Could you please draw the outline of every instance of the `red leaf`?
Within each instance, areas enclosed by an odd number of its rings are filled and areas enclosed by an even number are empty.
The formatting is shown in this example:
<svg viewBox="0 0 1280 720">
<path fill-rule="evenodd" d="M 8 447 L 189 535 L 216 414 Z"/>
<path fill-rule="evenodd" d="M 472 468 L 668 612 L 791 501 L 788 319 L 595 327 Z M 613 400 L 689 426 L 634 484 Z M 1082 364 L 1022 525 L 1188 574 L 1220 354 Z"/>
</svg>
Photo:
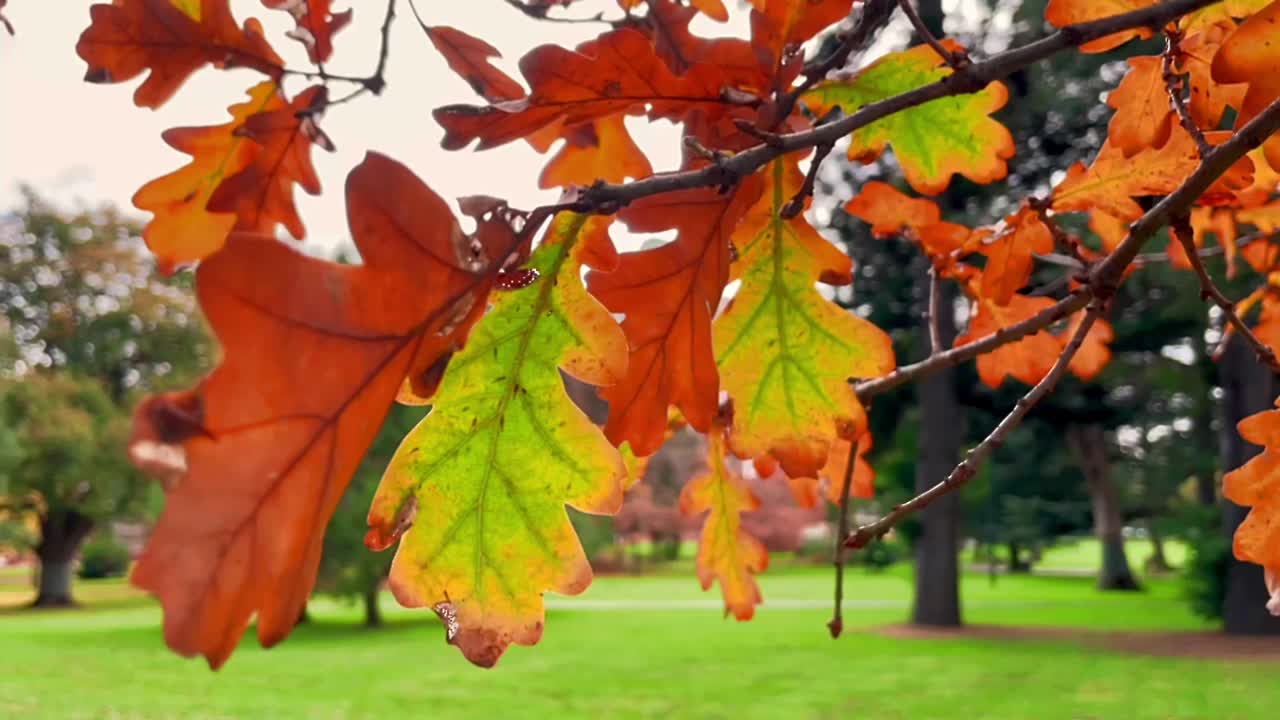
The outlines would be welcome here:
<svg viewBox="0 0 1280 720">
<path fill-rule="evenodd" d="M 466 81 L 480 95 L 487 101 L 497 102 L 525 97 L 524 88 L 504 72 L 491 64 L 488 59 L 501 57 L 499 51 L 485 41 L 448 26 L 423 27 L 431 42 L 444 58 L 449 67 Z"/>
<path fill-rule="evenodd" d="M 675 192 L 639 199 L 620 214 L 634 233 L 678 229 L 675 241 L 650 250 L 623 254 L 618 269 L 609 273 L 592 273 L 587 277 L 590 290 L 610 311 L 627 315 L 622 325 L 631 347 L 627 376 L 620 383 L 602 389 L 601 396 L 611 404 L 605 433 L 616 446 L 627 440 L 637 455 L 650 455 L 661 445 L 667 425 L 668 407 L 675 404 L 695 429 L 706 431 L 718 408 L 719 377 L 712 348 L 711 319 L 719 305 L 729 272 L 730 238 L 735 227 L 763 190 L 762 180 L 755 176 L 746 178 L 731 192 L 723 195 L 711 188 Z"/>
<path fill-rule="evenodd" d="M 295 19 L 297 27 L 289 32 L 289 36 L 301 42 L 307 49 L 310 60 L 314 63 L 325 63 L 332 54 L 332 35 L 350 23 L 353 14 L 351 10 L 333 13 L 331 8 L 333 0 L 262 0 L 264 5 L 270 8 L 288 11 Z"/>
<path fill-rule="evenodd" d="M 270 238 L 234 233 L 223 250 L 200 265 L 196 274 L 200 304 L 223 346 L 224 361 L 190 393 L 150 399 L 140 407 L 132 450 L 136 459 L 141 440 L 151 443 L 145 456 L 168 455 L 167 467 L 181 475 L 169 489 L 166 508 L 132 574 L 133 583 L 155 594 L 165 608 L 165 641 L 182 655 L 203 654 L 214 668 L 220 666 L 235 648 L 251 617 L 256 614 L 261 644 L 271 646 L 288 635 L 314 583 L 325 526 L 406 375 L 417 378 L 458 346 L 483 308 L 494 257 L 504 257 L 515 245 L 512 241 L 480 249 L 461 232 L 444 202 L 397 162 L 372 153 L 347 178 L 347 202 L 352 232 L 365 265 L 340 265 L 300 255 Z"/>
<path fill-rule="evenodd" d="M 94 4 L 90 9 L 92 24 L 80 36 L 75 51 L 89 64 L 85 80 L 97 83 L 125 82 L 150 69 L 150 74 L 135 91 L 134 101 L 137 106 L 156 108 L 168 100 L 189 76 L 207 63 L 220 68 L 250 67 L 278 80 L 282 73 L 283 63 L 263 36 L 260 24 L 254 19 L 247 20 L 242 30 L 235 23 L 226 0 L 201 0 L 198 21 L 165 0 L 115 0 L 114 4 Z"/>
<path fill-rule="evenodd" d="M 253 141 L 260 147 L 246 167 L 223 181 L 214 192 L 206 206 L 208 211 L 234 213 L 237 219 L 235 229 L 272 234 L 277 223 L 283 224 L 295 238 L 304 239 L 305 231 L 293 202 L 293 185 L 298 183 L 308 194 L 318 195 L 321 187 L 310 156 L 313 143 L 332 151 L 332 145 L 316 124 L 313 112 L 323 107 L 327 100 L 327 90 L 322 86 L 315 86 L 304 91 L 291 103 L 282 107 L 250 116 L 235 133 Z"/>
</svg>

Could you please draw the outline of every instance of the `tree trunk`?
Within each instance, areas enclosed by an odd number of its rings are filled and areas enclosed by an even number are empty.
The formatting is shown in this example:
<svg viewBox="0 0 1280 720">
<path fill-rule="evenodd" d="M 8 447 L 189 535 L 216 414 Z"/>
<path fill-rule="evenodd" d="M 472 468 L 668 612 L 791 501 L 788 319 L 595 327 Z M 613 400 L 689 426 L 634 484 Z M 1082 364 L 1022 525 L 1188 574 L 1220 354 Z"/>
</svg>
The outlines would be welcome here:
<svg viewBox="0 0 1280 720">
<path fill-rule="evenodd" d="M 1172 570 L 1165 553 L 1162 535 L 1157 528 L 1157 523 L 1149 519 L 1147 523 L 1147 528 L 1152 547 L 1152 555 L 1147 559 L 1146 564 L 1147 571 L 1153 573 L 1166 573 Z"/>
<path fill-rule="evenodd" d="M 1097 425 L 1072 425 L 1067 428 L 1066 437 L 1067 443 L 1085 478 L 1091 502 L 1095 532 L 1102 546 L 1102 563 L 1098 578 L 1098 588 L 1102 590 L 1139 590 L 1139 586 L 1131 571 L 1125 552 L 1122 517 L 1118 492 L 1110 475 L 1104 431 Z"/>
<path fill-rule="evenodd" d="M 1219 374 L 1222 389 L 1220 434 L 1219 439 L 1223 471 L 1229 471 L 1240 466 L 1260 452 L 1261 448 L 1245 441 L 1236 430 L 1237 423 L 1245 417 L 1270 408 L 1273 396 L 1273 379 L 1271 373 L 1258 362 L 1251 349 L 1237 335 L 1231 338 L 1220 361 Z M 1265 606 L 1268 599 L 1260 566 L 1239 561 L 1232 555 L 1228 561 L 1223 612 L 1224 630 L 1231 634 L 1258 635 L 1280 634 L 1280 620 L 1270 615 Z M 1249 510 L 1224 499 L 1222 503 L 1225 532 L 1231 537 Z"/>
<path fill-rule="evenodd" d="M 380 592 L 379 588 L 380 582 L 374 584 L 363 593 L 364 617 L 364 622 L 365 626 L 370 628 L 379 627 L 383 624 L 379 603 L 379 598 Z"/>
<path fill-rule="evenodd" d="M 33 607 L 64 607 L 74 605 L 72 594 L 72 582 L 75 561 L 81 546 L 94 527 L 93 519 L 72 510 L 52 512 L 41 519 L 41 539 L 36 551 L 40 566 L 37 588 L 37 596 L 33 603 Z"/>
<path fill-rule="evenodd" d="M 960 498 L 957 493 L 948 493 L 930 504 L 920 514 L 922 531 L 915 548 L 915 589 L 911 620 L 916 625 L 956 627 L 962 624 L 959 590 L 959 554 Z M 925 378 L 919 385 L 920 432 L 918 436 L 915 488 L 918 493 L 942 481 L 959 461 L 963 436 L 962 415 L 956 395 L 954 370 L 947 368 Z M 936 319 L 942 347 L 950 347 L 956 334 L 950 285 L 945 283 L 938 304 L 940 310 Z"/>
</svg>

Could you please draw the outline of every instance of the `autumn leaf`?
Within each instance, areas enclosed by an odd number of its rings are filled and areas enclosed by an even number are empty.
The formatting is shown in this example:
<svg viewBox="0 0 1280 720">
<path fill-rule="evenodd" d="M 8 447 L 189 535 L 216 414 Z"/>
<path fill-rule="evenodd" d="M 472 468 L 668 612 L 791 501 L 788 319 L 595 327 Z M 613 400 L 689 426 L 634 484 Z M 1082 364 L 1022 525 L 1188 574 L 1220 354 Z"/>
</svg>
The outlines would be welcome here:
<svg viewBox="0 0 1280 720">
<path fill-rule="evenodd" d="M 728 13 L 721 0 L 691 0 L 690 5 L 693 9 L 716 21 L 723 22 L 728 19 Z M 618 5 L 625 10 L 632 10 L 645 4 L 645 0 L 618 0 Z"/>
<path fill-rule="evenodd" d="M 1112 355 L 1109 345 L 1114 339 L 1114 331 L 1110 323 L 1102 318 L 1097 318 L 1086 335 L 1080 347 L 1069 363 L 1068 370 L 1082 381 L 1089 382 L 1097 377 L 1110 361 Z M 1071 318 L 1065 332 L 1059 337 L 1064 346 L 1078 330 L 1087 312 L 1082 310 L 1075 313 Z"/>
<path fill-rule="evenodd" d="M 1002 228 L 981 244 L 978 249 L 987 259 L 980 286 L 982 294 L 998 305 L 1007 305 L 1015 293 L 1029 282 L 1034 262 L 1033 253 L 1046 254 L 1052 252 L 1054 247 L 1052 234 L 1035 210 L 1025 205 L 1019 211 L 1005 218 Z"/>
<path fill-rule="evenodd" d="M 1229 501 L 1252 509 L 1235 531 L 1233 547 L 1236 559 L 1261 565 L 1273 574 L 1280 570 L 1280 485 L 1280 418 L 1280 410 L 1268 410 L 1246 418 L 1236 425 L 1241 436 L 1246 441 L 1263 447 L 1263 452 L 1223 477 L 1223 494 Z"/>
<path fill-rule="evenodd" d="M 731 613 L 740 621 L 750 620 L 762 598 L 754 576 L 767 568 L 768 556 L 763 544 L 742 529 L 742 514 L 759 508 L 759 501 L 742 478 L 727 468 L 725 454 L 724 430 L 717 425 L 708 436 L 707 458 L 709 471 L 686 484 L 680 496 L 680 511 L 687 516 L 708 513 L 702 529 L 697 558 L 697 572 L 700 583 L 705 591 L 718 579 L 721 586 L 726 615 Z"/>
<path fill-rule="evenodd" d="M 1128 158 L 1147 147 L 1160 147 L 1168 140 L 1174 118 L 1162 72 L 1162 59 L 1155 55 L 1129 58 L 1130 69 L 1120 84 L 1107 96 L 1107 104 L 1116 111 L 1111 120 L 1108 132 L 1108 140 Z"/>
<path fill-rule="evenodd" d="M 1081 163 L 1074 164 L 1053 191 L 1052 209 L 1058 212 L 1079 211 L 1104 212 L 1119 220 L 1133 221 L 1142 215 L 1142 209 L 1133 198 L 1141 196 L 1158 196 L 1174 192 L 1199 165 L 1199 152 L 1195 142 L 1187 131 L 1179 125 L 1172 128 L 1169 140 L 1161 148 L 1147 148 L 1128 158 L 1110 141 L 1105 142 L 1091 165 L 1087 168 Z M 1242 158 L 1207 191 L 1201 202 L 1210 203 L 1217 197 L 1234 199 L 1234 192 L 1247 187 L 1252 180 L 1253 167 L 1248 158 Z M 1211 132 L 1204 135 L 1211 144 L 1221 143 L 1231 132 Z"/>
<path fill-rule="evenodd" d="M 293 102 L 249 116 L 233 133 L 251 139 L 258 147 L 245 167 L 223 180 L 208 200 L 208 211 L 234 213 L 237 219 L 235 229 L 272 234 L 277 224 L 283 224 L 296 239 L 304 239 L 305 231 L 293 201 L 294 183 L 313 196 L 320 193 L 320 183 L 311 160 L 311 149 L 314 144 L 332 152 L 333 145 L 316 124 L 317 114 L 327 102 L 327 92 L 323 86 L 313 86 L 299 94 Z"/>
<path fill-rule="evenodd" d="M 287 34 L 302 43 L 306 47 L 310 61 L 317 64 L 327 62 L 333 53 L 332 35 L 351 22 L 352 11 L 348 10 L 336 13 L 332 12 L 332 0 L 261 0 L 266 7 L 288 11 L 296 22 L 296 27 Z"/>
<path fill-rule="evenodd" d="M 1280 96 L 1280 44 L 1276 40 L 1280 27 L 1280 0 L 1276 0 L 1241 23 L 1223 42 L 1212 62 L 1212 78 L 1219 83 L 1248 83 L 1248 89 L 1243 99 L 1237 124 L 1242 125 L 1255 117 Z M 1274 136 L 1263 144 L 1265 156 L 1273 168 L 1280 168 L 1280 136 Z"/>
<path fill-rule="evenodd" d="M 697 106 L 713 113 L 728 106 L 721 96 L 722 75 L 711 66 L 692 67 L 688 73 L 677 77 L 656 54 L 650 40 L 638 31 L 624 28 L 604 34 L 574 51 L 548 44 L 533 49 L 520 60 L 520 68 L 530 89 L 528 97 L 488 106 L 452 105 L 438 108 L 433 115 L 446 131 L 442 145 L 448 149 L 461 149 L 478 139 L 477 150 L 494 147 L 526 136 L 558 120 L 567 126 L 647 108 L 651 117 L 679 118 Z"/>
<path fill-rule="evenodd" d="M 1189 90 L 1188 111 L 1198 127 L 1206 129 L 1217 129 L 1227 107 L 1240 108 L 1248 85 L 1243 83 L 1225 84 L 1214 80 L 1211 73 L 1212 61 L 1233 24 L 1216 24 L 1190 35 L 1180 42 L 1175 56 L 1178 70 L 1187 74 Z"/>
<path fill-rule="evenodd" d="M 848 16 L 853 4 L 852 0 L 751 0 L 753 10 L 751 14 L 752 42 L 762 52 L 767 66 L 774 67 L 782 57 L 785 48 L 803 43 L 815 36 L 820 32 Z"/>
<path fill-rule="evenodd" d="M 1158 0 L 1049 0 L 1045 13 L 1046 20 L 1053 25 L 1060 28 L 1122 14 L 1154 5 Z M 1152 29 L 1145 27 L 1136 27 L 1095 39 L 1080 45 L 1080 51 L 1087 53 L 1100 53 L 1114 49 L 1134 38 L 1146 39 L 1152 36 Z"/>
<path fill-rule="evenodd" d="M 611 115 L 565 131 L 565 143 L 544 169 L 539 179 L 539 186 L 545 188 L 561 186 L 587 186 L 597 181 L 620 182 L 629 177 L 635 179 L 646 177 L 653 173 L 650 163 L 626 130 L 622 115 Z"/>
<path fill-rule="evenodd" d="M 1062 349 L 1061 341 L 1042 329 L 1015 342 L 1006 344 L 978 357 L 977 366 L 979 376 L 983 383 L 993 388 L 999 387 L 1006 375 L 1033 386 L 1048 373 Z M 956 339 L 955 346 L 960 347 L 1024 320 L 1054 305 L 1053 299 L 1014 294 L 1007 305 L 1001 306 L 984 297 L 975 300 L 975 310 L 964 333 Z"/>
<path fill-rule="evenodd" d="M 75 50 L 88 64 L 85 80 L 96 83 L 115 83 L 128 81 L 149 69 L 150 73 L 134 93 L 134 103 L 140 107 L 157 108 L 169 99 L 190 75 L 207 63 L 220 68 L 249 67 L 278 80 L 282 73 L 283 63 L 263 36 L 261 25 L 254 18 L 247 21 L 242 29 L 235 24 L 226 0 L 200 0 L 199 18 L 193 18 L 167 0 L 115 0 L 114 4 L 96 4 L 90 7 L 91 24 L 80 37 Z"/>
<path fill-rule="evenodd" d="M 746 458 L 767 453 L 775 457 L 789 476 L 813 476 L 826 462 L 830 444 L 839 436 L 848 436 L 862 409 L 849 380 L 884 375 L 895 367 L 891 339 L 875 325 L 835 305 L 819 293 L 814 283 L 849 284 L 852 261 L 817 233 L 801 215 L 789 220 L 781 217 L 781 211 L 802 184 L 803 176 L 792 162 L 779 159 L 767 167 L 768 184 L 763 195 L 735 230 L 732 240 L 740 253 L 732 274 L 743 281 L 729 308 L 715 322 L 715 348 L 723 386 L 735 403 L 730 439 L 735 453 Z"/>
<path fill-rule="evenodd" d="M 170 468 L 166 506 L 132 574 L 133 583 L 157 596 L 163 606 L 166 642 L 182 655 L 203 654 L 213 668 L 221 665 L 233 651 L 254 614 L 263 646 L 278 644 L 293 627 L 314 583 L 326 524 L 406 375 L 413 377 L 447 360 L 483 308 L 490 266 L 514 248 L 510 239 L 500 247 L 478 247 L 462 233 L 446 205 L 404 166 L 372 153 L 348 176 L 346 192 L 351 231 L 365 265 L 341 265 L 304 256 L 271 238 L 234 232 L 224 249 L 201 263 L 195 274 L 200 305 L 223 347 L 224 361 L 194 389 L 177 395 L 153 397 L 138 407 L 132 451 Z"/>
<path fill-rule="evenodd" d="M 651 455 L 661 445 L 668 421 L 668 407 L 675 404 L 694 428 L 706 432 L 717 410 L 720 382 L 713 350 L 711 324 L 729 275 L 730 241 L 735 227 L 760 195 L 763 184 L 759 177 L 750 176 L 725 195 L 712 188 L 672 192 L 640 199 L 621 212 L 620 216 L 636 234 L 677 229 L 675 241 L 658 247 L 622 255 L 619 267 L 612 272 L 588 274 L 588 288 L 611 312 L 625 314 L 623 326 L 630 348 L 630 361 L 623 381 L 602 389 L 601 396 L 611 404 L 605 433 L 616 446 L 627 440 L 638 455 Z"/>
<path fill-rule="evenodd" d="M 621 455 L 565 392 L 559 368 L 591 384 L 613 384 L 625 374 L 627 342 L 615 321 L 586 291 L 580 280 L 582 263 L 608 245 L 607 220 L 562 213 L 525 266 L 539 276 L 530 286 L 497 295 L 466 347 L 453 358 L 427 416 L 405 439 L 389 465 L 371 505 L 366 545 L 382 550 L 401 536 L 390 574 L 390 587 L 402 606 L 434 608 L 448 619 L 448 638 L 475 665 L 492 666 L 511 643 L 534 645 L 543 633 L 543 591 L 577 594 L 590 585 L 591 568 L 566 513 L 566 503 L 585 512 L 616 513 L 627 474 Z"/>
<path fill-rule="evenodd" d="M 881 238 L 890 237 L 907 228 L 917 229 L 940 221 L 942 215 L 937 205 L 930 200 L 911 197 L 902 193 L 889 184 L 878 181 L 869 181 L 863 185 L 858 195 L 852 198 L 844 207 L 847 212 L 871 224 L 872 235 Z"/>
<path fill-rule="evenodd" d="M 850 447 L 854 442 L 843 438 L 839 438 L 832 443 L 826 465 L 818 473 L 823 482 L 826 500 L 834 505 L 839 505 L 843 499 L 843 488 L 844 478 L 847 471 Z M 872 435 L 864 427 L 858 434 L 856 442 L 856 454 L 854 458 L 854 468 L 850 477 L 849 497 L 859 499 L 874 499 L 874 489 L 875 471 L 864 456 L 872 449 Z"/>
<path fill-rule="evenodd" d="M 448 26 L 422 26 L 434 46 L 441 54 L 450 68 L 465 80 L 484 99 L 495 103 L 524 97 L 525 91 L 523 87 L 504 72 L 491 64 L 490 58 L 502 57 L 499 51 L 485 41 Z"/>
<path fill-rule="evenodd" d="M 919 193 L 936 194 L 945 190 L 953 174 L 960 174 L 978 183 L 990 183 L 1007 175 L 1006 160 L 1014 155 L 1014 142 L 1006 127 L 988 116 L 1005 105 L 1009 94 L 1001 82 L 993 82 L 977 93 L 944 97 L 892 114 L 852 133 L 848 156 L 865 164 L 877 159 L 890 144 L 908 182 Z M 837 105 L 850 115 L 863 106 L 933 83 L 953 72 L 933 48 L 924 45 L 884 56 L 848 80 L 826 80 L 804 95 L 802 101 L 819 116 Z M 948 39 L 942 42 L 950 52 L 962 46 Z"/>
<path fill-rule="evenodd" d="M 275 81 L 265 81 L 248 90 L 249 100 L 230 107 L 232 122 L 218 126 L 169 129 L 161 136 L 171 147 L 192 156 L 191 162 L 180 169 L 145 184 L 133 197 L 133 204 L 140 209 L 154 213 L 154 219 L 146 225 L 142 236 L 163 270 L 170 271 L 176 266 L 200 260 L 221 248 L 237 219 L 235 213 L 211 213 L 207 208 L 208 199 L 225 178 L 244 170 L 257 151 L 258 145 L 238 131 L 252 114 L 288 107 L 277 91 Z"/>
<path fill-rule="evenodd" d="M 1226 208 L 1204 207 L 1194 207 L 1190 213 L 1190 223 L 1193 230 L 1193 246 L 1198 249 L 1205 246 L 1207 236 L 1211 233 L 1216 236 L 1219 247 L 1222 248 L 1226 263 L 1227 274 L 1229 278 L 1235 276 L 1238 232 L 1235 212 Z M 1186 255 L 1181 243 L 1171 237 L 1169 247 L 1169 253 L 1172 265 L 1181 269 L 1191 269 L 1190 259 Z"/>
</svg>

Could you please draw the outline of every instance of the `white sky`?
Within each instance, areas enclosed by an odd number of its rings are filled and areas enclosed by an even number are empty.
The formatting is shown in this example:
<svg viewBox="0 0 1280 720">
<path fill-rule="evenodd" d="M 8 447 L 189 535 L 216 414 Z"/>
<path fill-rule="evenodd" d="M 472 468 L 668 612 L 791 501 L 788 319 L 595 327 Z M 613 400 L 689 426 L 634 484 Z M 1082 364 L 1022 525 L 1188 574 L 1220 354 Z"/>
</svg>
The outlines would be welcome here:
<svg viewBox="0 0 1280 720">
<path fill-rule="evenodd" d="M 158 111 L 133 106 L 131 94 L 141 79 L 109 86 L 83 83 L 85 64 L 73 50 L 79 35 L 89 23 L 89 0 L 14 0 L 4 10 L 18 32 L 13 38 L 0 31 L 0 211 L 17 206 L 17 185 L 24 181 L 59 203 L 96 205 L 107 202 L 132 210 L 131 196 L 144 182 L 183 166 L 189 157 L 164 145 L 159 134 L 168 127 L 215 125 L 228 121 L 227 106 L 243 101 L 247 89 L 262 78 L 250 70 L 200 70 Z M 342 190 L 345 175 L 370 150 L 382 151 L 406 164 L 447 200 L 470 194 L 497 195 L 524 209 L 556 199 L 557 192 L 537 190 L 537 176 L 547 159 L 520 142 L 485 151 L 444 151 L 439 144 L 443 133 L 430 114 L 434 107 L 456 102 L 483 103 L 463 80 L 450 71 L 419 28 L 404 0 L 393 31 L 386 90 L 381 97 L 368 96 L 331 109 L 321 123 L 338 148 L 331 154 L 316 148 L 313 156 L 324 190 L 318 198 L 296 191 L 295 197 L 308 232 L 307 245 L 332 248 L 348 238 Z M 416 1 L 428 25 L 450 25 L 487 40 L 505 54 L 499 64 L 517 79 L 516 60 L 531 47 L 548 42 L 571 47 L 599 32 L 605 26 L 549 23 L 529 19 L 500 0 Z M 335 36 L 335 53 L 327 68 L 337 74 L 367 75 L 375 64 L 385 3 L 380 0 L 337 0 L 335 8 L 355 7 L 354 22 Z M 256 16 L 265 24 L 269 39 L 292 68 L 309 69 L 300 45 L 283 34 L 294 24 L 285 12 L 266 10 L 258 0 L 231 0 L 238 20 Z M 631 129 L 657 171 L 677 166 L 680 140 L 673 125 L 635 122 Z M 587 15 L 603 8 L 609 17 L 620 14 L 612 0 L 584 0 L 572 6 L 573 13 Z M 725 34 L 724 26 L 700 21 L 701 34 Z M 290 77 L 285 85 L 291 96 L 307 85 L 305 80 Z M 346 91 L 344 84 L 333 84 L 335 96 Z"/>
</svg>

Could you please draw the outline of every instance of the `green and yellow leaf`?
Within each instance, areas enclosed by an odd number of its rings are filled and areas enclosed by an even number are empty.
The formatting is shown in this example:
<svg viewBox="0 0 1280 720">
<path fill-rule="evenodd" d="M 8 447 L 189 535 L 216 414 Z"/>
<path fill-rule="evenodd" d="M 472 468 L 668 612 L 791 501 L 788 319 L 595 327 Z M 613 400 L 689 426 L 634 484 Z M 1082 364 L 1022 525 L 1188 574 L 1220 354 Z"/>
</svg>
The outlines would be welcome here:
<svg viewBox="0 0 1280 720">
<path fill-rule="evenodd" d="M 960 174 L 978 183 L 989 183 L 1007 176 L 1007 159 L 1013 156 L 1015 148 L 1011 133 L 1000 123 L 988 116 L 1006 104 L 1009 95 L 1003 83 L 993 81 L 978 93 L 940 98 L 890 115 L 852 133 L 848 154 L 851 159 L 866 163 L 876 160 L 890 144 L 909 184 L 919 193 L 936 194 L 945 190 L 953 174 Z M 850 115 L 864 106 L 935 82 L 953 72 L 930 46 L 922 45 L 905 51 L 888 54 L 849 79 L 822 82 L 802 97 L 802 102 L 819 115 L 837 106 Z M 959 49 L 958 44 L 946 39 L 947 50 Z"/>
<path fill-rule="evenodd" d="M 742 478 L 728 469 L 725 459 L 724 429 L 717 423 L 708 434 L 708 472 L 687 483 L 680 496 L 680 511 L 687 516 L 708 512 L 702 530 L 697 558 L 697 575 L 704 590 L 709 589 L 714 580 L 719 580 L 727 614 L 732 613 L 740 622 L 753 618 L 755 607 L 763 600 L 754 576 L 768 567 L 768 556 L 765 548 L 759 540 L 744 531 L 741 526 L 742 513 L 758 509 L 760 503 Z"/>
<path fill-rule="evenodd" d="M 511 643 L 534 644 L 540 638 L 544 622 L 543 591 L 578 594 L 590 584 L 592 572 L 565 510 L 565 504 L 588 513 L 614 513 L 619 509 L 626 472 L 623 458 L 565 392 L 559 369 L 596 385 L 615 383 L 627 370 L 627 342 L 617 323 L 581 284 L 581 265 L 592 257 L 612 257 L 605 220 L 562 213 L 526 265 L 539 277 L 525 288 L 499 294 L 463 350 L 453 358 L 435 398 L 433 411 L 407 436 L 388 467 L 369 512 L 369 547 L 385 548 L 404 532 L 389 576 L 392 593 L 407 607 L 432 607 L 445 619 L 449 638 L 473 664 L 492 666 Z"/>
<path fill-rule="evenodd" d="M 844 310 L 822 296 L 814 283 L 848 284 L 851 280 L 852 261 L 818 234 L 801 215 L 789 220 L 781 217 L 781 211 L 804 180 L 795 165 L 781 158 L 768 167 L 769 187 L 739 225 L 732 239 L 740 254 L 732 275 L 743 282 L 729 309 L 715 322 L 714 339 L 723 387 L 735 403 L 731 438 L 735 453 L 744 458 L 772 454 L 790 477 L 813 477 L 826 462 L 830 444 L 839 436 L 848 437 L 862 410 L 848 379 L 880 376 L 895 367 L 890 337 L 876 326 Z"/>
</svg>

